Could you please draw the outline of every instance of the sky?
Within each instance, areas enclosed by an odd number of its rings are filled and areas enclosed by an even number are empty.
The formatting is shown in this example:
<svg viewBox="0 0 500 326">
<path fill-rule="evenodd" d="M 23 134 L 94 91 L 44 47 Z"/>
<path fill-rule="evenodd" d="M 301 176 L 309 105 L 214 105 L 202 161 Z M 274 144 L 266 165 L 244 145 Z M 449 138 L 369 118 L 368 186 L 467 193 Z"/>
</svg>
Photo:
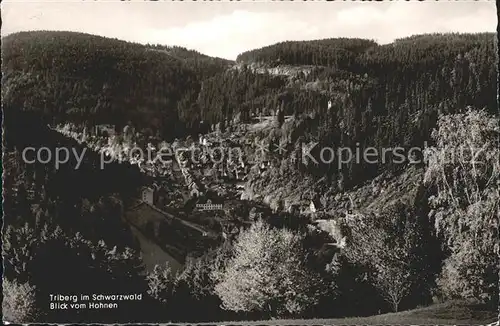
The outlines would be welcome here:
<svg viewBox="0 0 500 326">
<path fill-rule="evenodd" d="M 395 39 L 417 34 L 440 32 L 495 32 L 497 24 L 495 1 L 484 1 L 396 2 L 298 2 L 173 2 L 169 1 L 145 2 L 92 1 L 74 0 L 31 1 L 5 0 L 1 3 L 2 26 L 1 36 L 20 31 L 43 30 L 77 31 L 141 43 L 153 43 L 183 46 L 210 55 L 234 60 L 239 53 L 286 40 L 307 40 L 337 37 L 352 37 L 372 39 L 380 43 L 390 43 Z"/>
</svg>

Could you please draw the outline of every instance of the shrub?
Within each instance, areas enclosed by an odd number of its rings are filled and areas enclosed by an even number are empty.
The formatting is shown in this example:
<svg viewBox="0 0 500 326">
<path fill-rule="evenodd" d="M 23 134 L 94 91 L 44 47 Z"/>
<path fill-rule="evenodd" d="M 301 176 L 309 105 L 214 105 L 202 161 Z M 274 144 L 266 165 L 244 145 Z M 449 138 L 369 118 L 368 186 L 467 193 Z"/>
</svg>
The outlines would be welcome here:
<svg viewBox="0 0 500 326">
<path fill-rule="evenodd" d="M 148 288 L 147 293 L 153 298 L 163 303 L 167 303 L 171 299 L 174 287 L 175 287 L 175 276 L 172 272 L 170 267 L 167 262 L 164 266 L 159 265 L 155 265 L 154 270 L 147 274 L 146 279 L 148 283 Z"/>
<path fill-rule="evenodd" d="M 224 309 L 233 311 L 260 312 L 270 317 L 279 317 L 287 315 L 298 315 L 317 302 L 319 295 L 319 283 L 316 274 L 306 268 L 301 243 L 301 236 L 285 229 L 274 229 L 259 219 L 249 229 L 242 232 L 237 238 L 231 257 L 220 271 L 214 271 L 213 276 L 216 281 L 215 292 L 220 298 Z"/>
<path fill-rule="evenodd" d="M 24 323 L 33 322 L 36 316 L 35 311 L 35 288 L 27 283 L 19 283 L 15 281 L 10 281 L 4 278 L 3 287 L 3 303 L 2 307 L 3 313 L 3 320 L 12 323 Z"/>
<path fill-rule="evenodd" d="M 500 175 L 500 167 L 499 130 L 498 117 L 492 116 L 483 110 L 475 111 L 469 108 L 466 113 L 446 115 L 439 118 L 437 130 L 432 135 L 437 147 L 428 149 L 429 160 L 426 175 L 426 182 L 435 187 L 435 195 L 430 197 L 430 205 L 435 210 L 434 217 L 436 231 L 443 236 L 449 256 L 445 261 L 439 283 L 443 296 L 448 298 L 477 299 L 484 301 L 498 300 L 498 292 L 499 240 L 498 235 L 500 194 L 498 190 L 498 182 Z"/>
<path fill-rule="evenodd" d="M 380 216 L 360 214 L 348 221 L 350 238 L 343 252 L 351 263 L 366 266 L 370 273 L 371 282 L 378 290 L 380 294 L 391 306 L 394 311 L 398 311 L 401 302 L 412 293 L 418 283 L 429 283 L 428 266 L 426 256 L 425 243 L 428 238 L 423 225 L 414 212 L 401 203 L 396 203 Z"/>
</svg>

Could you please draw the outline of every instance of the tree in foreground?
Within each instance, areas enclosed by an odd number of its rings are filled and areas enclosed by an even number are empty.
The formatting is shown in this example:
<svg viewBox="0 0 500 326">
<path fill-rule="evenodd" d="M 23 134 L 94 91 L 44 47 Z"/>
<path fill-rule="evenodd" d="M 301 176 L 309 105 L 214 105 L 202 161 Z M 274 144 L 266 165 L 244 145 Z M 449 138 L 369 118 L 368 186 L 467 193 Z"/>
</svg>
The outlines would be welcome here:
<svg viewBox="0 0 500 326">
<path fill-rule="evenodd" d="M 213 277 L 216 281 L 215 292 L 221 300 L 223 308 L 227 310 L 249 312 L 260 312 L 269 317 L 297 316 L 316 303 L 319 297 L 319 283 L 316 274 L 306 268 L 301 243 L 301 237 L 289 230 L 272 228 L 260 219 L 247 230 L 240 233 L 234 245 L 232 256 L 221 270 L 213 272 Z"/>
<path fill-rule="evenodd" d="M 162 266 L 157 264 L 151 272 L 147 274 L 146 279 L 148 284 L 148 288 L 147 293 L 153 298 L 163 303 L 167 303 L 171 299 L 172 295 L 175 285 L 175 276 L 172 272 L 170 267 L 168 263 Z"/>
<path fill-rule="evenodd" d="M 399 306 L 401 302 L 409 293 L 411 289 L 411 273 L 405 268 L 404 264 L 396 264 L 396 266 L 385 266 L 378 271 L 375 280 L 375 285 L 380 291 L 385 299 L 391 306 L 394 312 L 398 312 Z"/>
<path fill-rule="evenodd" d="M 10 281 L 4 278 L 3 285 L 3 301 L 2 306 L 3 320 L 6 322 L 19 324 L 33 322 L 35 317 L 35 288 L 26 283 L 19 283 L 15 281 Z"/>
<path fill-rule="evenodd" d="M 194 257 L 190 256 L 186 257 L 184 268 L 181 272 L 173 273 L 168 263 L 161 265 L 156 265 L 154 269 L 146 274 L 147 288 L 148 295 L 151 299 L 150 312 L 148 317 L 152 320 L 159 321 L 165 320 L 197 322 L 211 320 L 220 320 L 221 316 L 220 300 L 214 292 L 214 283 L 211 277 L 212 271 L 220 269 L 226 259 L 231 248 L 229 242 L 217 248 L 208 251 L 199 257 Z M 190 310 L 185 310 L 186 305 L 192 308 Z M 196 311 L 195 315 L 192 311 Z"/>
<path fill-rule="evenodd" d="M 139 294 L 144 291 L 146 286 L 143 276 L 140 275 L 143 270 L 139 255 L 129 248 L 111 248 L 101 240 L 95 243 L 85 239 L 78 233 L 70 236 L 59 227 L 52 227 L 46 224 L 38 229 L 32 227 L 27 223 L 22 227 L 7 226 L 4 233 L 3 244 L 5 263 L 5 273 L 4 280 L 16 281 L 18 285 L 10 288 L 24 291 L 34 295 L 33 303 L 39 315 L 37 317 L 45 321 L 56 322 L 78 318 L 84 314 L 84 310 L 70 310 L 61 311 L 48 309 L 50 302 L 50 294 L 101 293 L 118 293 L 123 290 L 123 284 L 127 284 L 129 290 Z M 109 312 L 96 312 L 89 316 L 101 321 L 105 321 L 117 316 Z M 126 314 L 133 312 L 120 310 L 120 317 L 127 318 Z M 37 287 L 29 290 L 25 283 L 32 284 Z"/>
<path fill-rule="evenodd" d="M 435 187 L 435 195 L 429 199 L 436 230 L 445 240 L 444 246 L 449 255 L 445 262 L 438 282 L 444 298 L 477 299 L 487 302 L 498 302 L 499 236 L 498 232 L 500 209 L 500 197 L 499 188 L 500 166 L 499 126 L 498 117 L 489 114 L 483 110 L 474 110 L 470 108 L 464 113 L 440 116 L 437 129 L 431 134 L 437 146 L 428 150 L 428 163 L 425 182 Z"/>
<path fill-rule="evenodd" d="M 422 223 L 414 213 L 401 203 L 396 203 L 380 216 L 359 214 L 353 215 L 349 222 L 350 240 L 343 252 L 351 263 L 366 267 L 369 272 L 372 284 L 396 313 L 402 301 L 411 294 L 417 284 L 422 283 L 429 283 L 426 267 L 426 255 L 424 245 L 426 237 Z"/>
</svg>

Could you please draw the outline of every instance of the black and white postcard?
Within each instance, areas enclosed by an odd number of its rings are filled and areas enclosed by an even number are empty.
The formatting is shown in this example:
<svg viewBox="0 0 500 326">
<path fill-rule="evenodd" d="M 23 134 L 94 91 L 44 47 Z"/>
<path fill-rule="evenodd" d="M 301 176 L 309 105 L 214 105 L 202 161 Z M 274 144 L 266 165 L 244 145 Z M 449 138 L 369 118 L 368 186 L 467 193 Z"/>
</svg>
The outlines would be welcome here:
<svg viewBox="0 0 500 326">
<path fill-rule="evenodd" d="M 499 283 L 500 148 L 499 142 L 497 9 L 494 1 L 359 2 L 355 1 L 91 1 L 7 0 L 2 2 L 2 48 L 3 323 L 125 324 L 134 323 L 244 325 L 411 325 L 498 325 Z"/>
</svg>

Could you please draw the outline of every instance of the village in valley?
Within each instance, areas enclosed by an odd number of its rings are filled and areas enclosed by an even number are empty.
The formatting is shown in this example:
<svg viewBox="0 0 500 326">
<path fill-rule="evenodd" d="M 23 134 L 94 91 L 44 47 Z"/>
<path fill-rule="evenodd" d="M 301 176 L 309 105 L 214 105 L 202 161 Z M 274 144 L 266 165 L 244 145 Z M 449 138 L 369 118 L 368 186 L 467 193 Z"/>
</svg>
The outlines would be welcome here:
<svg viewBox="0 0 500 326">
<path fill-rule="evenodd" d="M 149 181 L 141 188 L 135 201 L 128 203 L 124 217 L 140 240 L 147 241 L 148 245 L 142 244 L 143 254 L 148 257 L 152 241 L 155 247 L 161 247 L 155 251 L 166 252 L 173 269 L 180 268 L 188 253 L 195 254 L 226 240 L 235 238 L 243 228 L 248 227 L 257 219 L 276 214 L 302 215 L 315 226 L 326 229 L 331 226 L 322 226 L 322 220 L 317 218 L 322 212 L 323 205 L 318 196 L 313 196 L 308 200 L 286 204 L 282 203 L 270 206 L 246 199 L 245 187 L 249 187 L 248 177 L 253 173 L 260 175 L 265 174 L 273 162 L 273 152 L 269 150 L 270 146 L 259 139 L 258 132 L 268 128 L 273 128 L 279 112 L 279 107 L 275 113 L 271 110 L 271 116 L 255 116 L 252 123 L 230 125 L 225 132 L 218 131 L 218 126 L 211 126 L 212 132 L 199 136 L 197 140 L 189 136 L 185 139 L 175 139 L 171 144 L 152 135 L 146 136 L 136 132 L 131 122 L 121 130 L 117 130 L 113 124 L 98 125 L 93 128 L 78 127 L 73 124 L 57 125 L 53 129 L 75 140 L 101 155 L 106 162 L 116 162 L 136 165 Z M 153 269 L 158 262 L 158 258 L 151 260 L 149 269 Z M 290 120 L 292 116 L 286 116 L 285 120 Z"/>
<path fill-rule="evenodd" d="M 52 21 L 36 30 L 14 30 L 2 37 L 3 193 L 4 322 L 19 324 L 36 323 L 138 323 L 295 324 L 423 324 L 488 324 L 498 315 L 498 223 L 500 165 L 497 84 L 497 38 L 493 25 L 457 24 L 477 13 L 484 15 L 476 22 L 496 22 L 494 7 L 481 2 L 447 5 L 429 2 L 420 14 L 409 4 L 344 4 L 333 11 L 341 24 L 327 10 L 291 5 L 287 10 L 263 4 L 257 12 L 247 8 L 194 12 L 181 6 L 164 11 L 147 6 L 130 15 L 112 10 L 99 17 L 96 10 L 89 11 L 90 26 L 85 19 L 56 21 L 65 31 L 51 31 Z M 77 293 L 112 295 L 140 294 L 143 299 L 120 302 L 116 309 L 68 310 L 50 309 L 54 293 L 69 297 Z M 271 28 L 251 21 L 262 14 L 272 27 L 278 16 L 299 27 Z M 348 20 L 365 5 L 380 19 Z M 5 13 L 25 17 L 27 8 L 11 1 Z M 56 2 L 54 12 L 65 12 L 67 4 Z M 70 4 L 83 13 L 92 5 Z M 437 12 L 433 24 L 418 25 Z M 400 19 L 406 9 L 414 19 Z M 50 16 L 33 13 L 40 21 Z M 168 42 L 164 37 L 180 34 Z"/>
</svg>

